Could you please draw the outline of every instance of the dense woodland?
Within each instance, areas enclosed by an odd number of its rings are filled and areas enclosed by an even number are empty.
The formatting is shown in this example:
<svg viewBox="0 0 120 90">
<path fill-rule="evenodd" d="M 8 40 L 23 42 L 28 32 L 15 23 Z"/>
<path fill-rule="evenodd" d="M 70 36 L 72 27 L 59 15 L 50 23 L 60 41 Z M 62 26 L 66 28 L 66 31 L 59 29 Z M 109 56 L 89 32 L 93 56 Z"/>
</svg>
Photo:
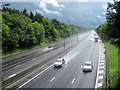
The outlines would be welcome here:
<svg viewBox="0 0 120 90">
<path fill-rule="evenodd" d="M 110 41 L 110 43 L 116 45 L 116 46 L 120 46 L 120 42 L 119 44 L 120 40 L 120 37 L 119 39 L 120 35 L 120 31 L 119 33 L 120 29 L 120 0 L 119 2 L 115 2 L 112 4 L 113 3 L 108 3 L 107 11 L 106 15 L 106 19 L 107 19 L 106 23 L 98 27 L 96 31 L 97 31 L 101 38 L 105 41 Z"/>
<path fill-rule="evenodd" d="M 27 13 L 27 10 L 25 9 L 22 11 L 21 11 L 14 9 L 6 7 L 5 6 L 2 10 L 2 19 L 2 47 L 3 53 L 11 51 L 11 50 L 20 49 L 33 46 L 39 44 L 39 45 L 44 42 L 47 43 L 49 43 L 55 41 L 59 38 L 65 38 L 70 36 L 74 34 L 75 32 L 75 30 L 80 29 L 79 27 L 62 23 L 55 19 L 49 20 L 51 19 L 46 18 L 39 13 L 36 12 L 35 14 L 31 13 L 33 12 Z"/>
</svg>

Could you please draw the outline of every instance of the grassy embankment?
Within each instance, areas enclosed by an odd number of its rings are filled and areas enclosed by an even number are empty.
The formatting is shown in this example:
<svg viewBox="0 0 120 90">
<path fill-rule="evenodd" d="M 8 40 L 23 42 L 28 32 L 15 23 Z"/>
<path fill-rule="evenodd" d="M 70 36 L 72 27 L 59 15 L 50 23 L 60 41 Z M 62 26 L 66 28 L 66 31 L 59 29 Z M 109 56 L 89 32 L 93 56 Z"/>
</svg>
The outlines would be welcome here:
<svg viewBox="0 0 120 90">
<path fill-rule="evenodd" d="M 118 66 L 119 62 L 118 57 L 118 48 L 113 45 L 111 45 L 111 44 L 107 42 L 108 43 L 105 43 L 106 48 L 107 52 L 106 54 L 107 58 L 107 72 L 110 72 L 108 73 L 109 79 L 108 77 L 109 81 L 109 84 L 110 88 L 117 88 L 118 86 L 118 82 L 119 84 L 118 78 L 120 77 L 118 73 L 119 67 Z"/>
</svg>

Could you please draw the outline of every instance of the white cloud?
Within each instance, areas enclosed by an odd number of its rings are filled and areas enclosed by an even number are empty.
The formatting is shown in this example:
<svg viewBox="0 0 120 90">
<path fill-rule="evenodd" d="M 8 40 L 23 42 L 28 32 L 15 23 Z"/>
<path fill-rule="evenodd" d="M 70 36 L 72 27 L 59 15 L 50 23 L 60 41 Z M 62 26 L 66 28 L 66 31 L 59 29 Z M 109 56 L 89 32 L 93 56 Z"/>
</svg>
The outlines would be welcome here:
<svg viewBox="0 0 120 90">
<path fill-rule="evenodd" d="M 87 2 L 87 0 L 78 0 L 78 2 Z"/>
<path fill-rule="evenodd" d="M 116 13 L 116 11 L 117 10 L 113 9 L 113 12 Z"/>
<path fill-rule="evenodd" d="M 120 1 L 120 0 L 116 0 L 114 0 L 118 2 L 119 1 Z"/>
<path fill-rule="evenodd" d="M 97 15 L 97 18 L 101 18 L 101 16 L 99 15 Z"/>
<path fill-rule="evenodd" d="M 57 1 L 58 0 L 46 0 L 48 5 L 49 4 L 50 4 L 56 7 L 60 7 L 60 6 Z"/>
<path fill-rule="evenodd" d="M 61 4 L 60 6 L 62 7 L 66 7 L 65 6 Z"/>
<path fill-rule="evenodd" d="M 100 13 L 103 15 L 106 15 L 106 13 L 104 12 Z"/>
<path fill-rule="evenodd" d="M 107 4 L 103 4 L 102 7 L 105 11 L 107 8 Z"/>
<path fill-rule="evenodd" d="M 56 0 L 59 2 L 113 2 L 113 0 Z"/>
<path fill-rule="evenodd" d="M 44 0 L 42 0 L 39 5 L 40 8 L 46 8 L 46 2 L 45 4 Z"/>
<path fill-rule="evenodd" d="M 46 13 L 51 13 L 51 11 L 46 8 L 45 8 L 42 10 Z"/>
<path fill-rule="evenodd" d="M 45 13 L 54 14 L 60 15 L 60 12 L 57 11 L 61 11 L 64 6 L 65 5 L 59 4 L 57 0 L 40 0 L 39 6 Z M 58 10 L 52 10 L 48 7 L 49 5 L 52 6 L 53 9 L 57 9 Z M 56 7 L 57 7 L 58 8 L 56 8 Z"/>
<path fill-rule="evenodd" d="M 113 2 L 113 0 L 52 0 L 53 3 L 53 1 L 62 2 L 85 2 L 83 1 L 88 2 Z M 38 2 L 42 0 L 40 0 L 1 0 L 1 2 Z M 45 1 L 49 1 L 49 0 L 43 0 Z M 116 1 L 120 1 L 120 0 L 114 0 Z M 54 2 L 54 4 L 55 4 L 55 3 Z M 51 2 L 51 0 L 50 1 Z"/>
</svg>

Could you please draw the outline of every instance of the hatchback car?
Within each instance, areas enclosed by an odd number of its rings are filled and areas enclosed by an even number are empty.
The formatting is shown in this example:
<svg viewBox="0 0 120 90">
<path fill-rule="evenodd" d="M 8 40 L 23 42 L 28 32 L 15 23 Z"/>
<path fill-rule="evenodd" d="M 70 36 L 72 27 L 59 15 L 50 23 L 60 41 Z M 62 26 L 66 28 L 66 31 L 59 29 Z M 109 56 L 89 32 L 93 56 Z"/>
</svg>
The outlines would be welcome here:
<svg viewBox="0 0 120 90">
<path fill-rule="evenodd" d="M 62 67 L 62 66 L 65 62 L 66 61 L 62 58 L 59 58 L 59 60 L 58 58 L 54 64 L 54 68 L 58 67 Z"/>
<path fill-rule="evenodd" d="M 89 61 L 85 62 L 85 64 L 83 66 L 83 72 L 91 72 L 93 68 L 93 65 L 91 61 Z"/>
</svg>

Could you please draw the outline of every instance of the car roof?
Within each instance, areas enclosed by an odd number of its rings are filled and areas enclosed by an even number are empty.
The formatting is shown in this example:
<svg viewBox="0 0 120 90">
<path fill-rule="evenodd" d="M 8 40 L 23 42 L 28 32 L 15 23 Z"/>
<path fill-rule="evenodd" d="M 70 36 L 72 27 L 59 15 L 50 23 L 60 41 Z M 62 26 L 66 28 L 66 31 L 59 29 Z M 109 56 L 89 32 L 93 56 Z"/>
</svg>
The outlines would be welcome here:
<svg viewBox="0 0 120 90">
<path fill-rule="evenodd" d="M 92 62 L 91 61 L 87 61 L 84 63 L 92 64 Z"/>
<path fill-rule="evenodd" d="M 63 60 L 63 58 L 59 58 L 56 60 Z"/>
</svg>

